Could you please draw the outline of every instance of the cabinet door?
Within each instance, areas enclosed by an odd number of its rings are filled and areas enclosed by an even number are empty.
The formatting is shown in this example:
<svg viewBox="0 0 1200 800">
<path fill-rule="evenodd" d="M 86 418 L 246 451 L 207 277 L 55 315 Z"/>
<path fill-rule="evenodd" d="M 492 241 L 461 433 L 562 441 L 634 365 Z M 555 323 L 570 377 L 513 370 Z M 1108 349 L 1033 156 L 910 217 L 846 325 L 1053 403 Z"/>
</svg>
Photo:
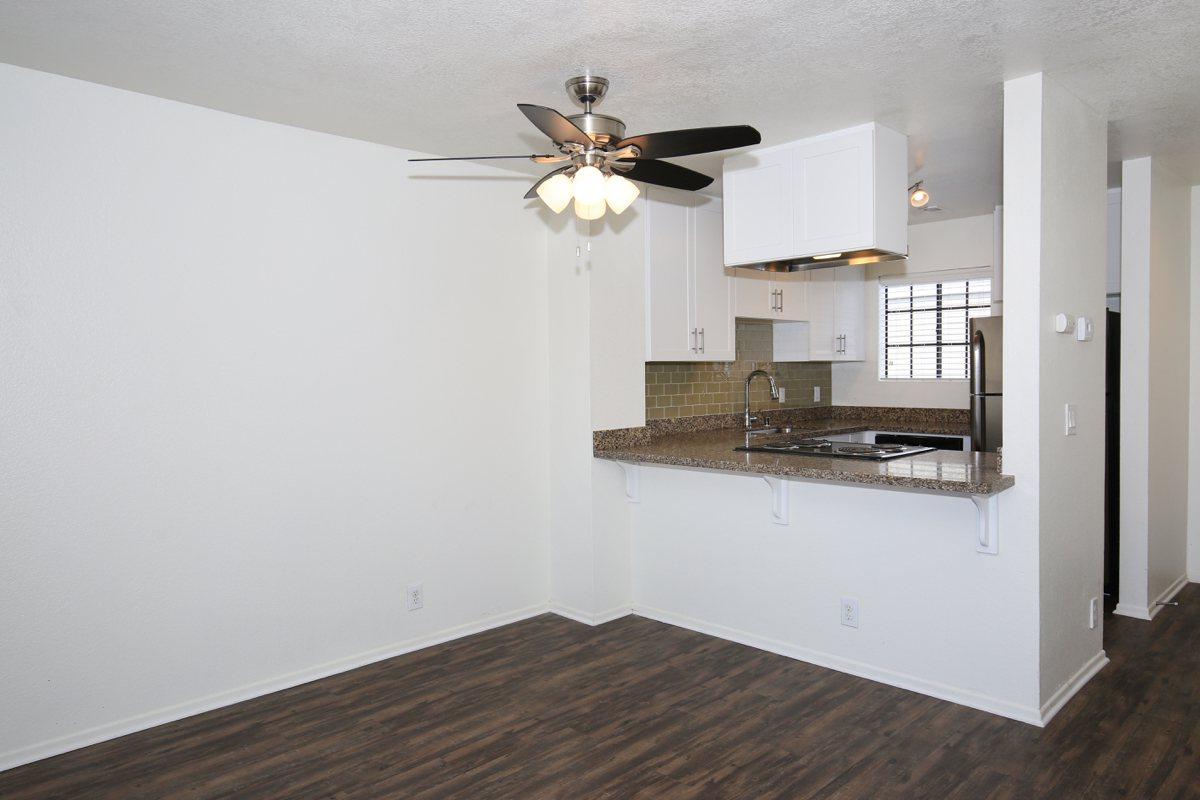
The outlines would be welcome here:
<svg viewBox="0 0 1200 800">
<path fill-rule="evenodd" d="M 807 256 L 851 250 L 873 246 L 874 134 L 871 128 L 803 142 L 796 147 L 791 167 L 795 188 L 793 230 L 795 256 Z"/>
<path fill-rule="evenodd" d="M 809 271 L 807 278 L 809 329 L 810 338 L 809 347 L 810 359 L 814 361 L 832 361 L 840 357 L 840 340 L 836 340 L 835 325 L 835 269 L 827 268 Z"/>
<path fill-rule="evenodd" d="M 692 326 L 699 330 L 698 360 L 707 361 L 735 361 L 734 279 L 726 276 L 722 258 L 722 238 L 723 218 L 720 200 L 697 195 L 693 212 L 692 283 L 694 287 L 694 318 Z"/>
<path fill-rule="evenodd" d="M 728 266 L 755 263 L 789 257 L 793 249 L 792 216 L 791 212 L 793 192 L 789 150 L 783 149 L 746 156 L 736 156 L 726 160 L 723 172 L 723 192 L 725 207 L 724 232 L 724 263 Z"/>
<path fill-rule="evenodd" d="M 691 290 L 689 270 L 689 218 L 690 202 L 648 191 L 645 204 L 646 326 L 646 361 L 690 361 L 696 358 L 696 339 L 691 322 Z"/>
<path fill-rule="evenodd" d="M 807 296 L 807 272 L 794 272 L 790 273 L 775 273 L 773 287 L 776 293 L 776 308 L 775 319 L 787 321 L 805 321 L 809 319 Z"/>
<path fill-rule="evenodd" d="M 777 305 L 774 293 L 775 289 L 770 273 L 758 270 L 726 268 L 726 274 L 732 276 L 735 296 L 735 316 L 753 319 L 770 319 L 776 316 L 775 306 Z"/>
<path fill-rule="evenodd" d="M 839 351 L 835 357 L 838 361 L 862 361 L 865 356 L 864 348 L 865 280 L 862 266 L 845 266 L 826 271 L 834 273 L 834 338 L 840 337 L 840 345 L 835 348 Z"/>
</svg>

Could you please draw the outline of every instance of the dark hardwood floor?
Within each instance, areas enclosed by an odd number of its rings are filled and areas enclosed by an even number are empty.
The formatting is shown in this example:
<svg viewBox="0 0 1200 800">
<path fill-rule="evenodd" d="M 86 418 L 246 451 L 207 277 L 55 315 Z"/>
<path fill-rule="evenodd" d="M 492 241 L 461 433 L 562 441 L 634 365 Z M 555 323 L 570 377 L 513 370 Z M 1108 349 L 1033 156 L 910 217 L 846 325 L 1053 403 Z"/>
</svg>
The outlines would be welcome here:
<svg viewBox="0 0 1200 800">
<path fill-rule="evenodd" d="M 593 628 L 547 615 L 1 773 L 0 797 L 6 798 L 612 798 L 1198 798 L 1200 785 L 1200 586 L 1191 585 L 1181 594 L 1182 608 L 1167 608 L 1151 623 L 1112 617 L 1105 619 L 1110 663 L 1045 730 L 651 621 L 631 617 Z"/>
</svg>

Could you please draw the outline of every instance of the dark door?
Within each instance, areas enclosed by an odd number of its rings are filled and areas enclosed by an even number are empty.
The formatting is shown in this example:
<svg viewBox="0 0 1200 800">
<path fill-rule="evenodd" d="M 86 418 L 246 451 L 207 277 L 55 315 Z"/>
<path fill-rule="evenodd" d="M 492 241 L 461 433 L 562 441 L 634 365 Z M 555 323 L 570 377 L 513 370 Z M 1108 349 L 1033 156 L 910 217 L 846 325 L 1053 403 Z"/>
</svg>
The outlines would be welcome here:
<svg viewBox="0 0 1200 800">
<path fill-rule="evenodd" d="M 1106 314 L 1106 362 L 1105 485 L 1105 539 L 1104 562 L 1104 591 L 1110 601 L 1114 601 L 1118 595 L 1120 538 L 1119 520 L 1120 376 L 1120 313 L 1109 310 Z"/>
</svg>

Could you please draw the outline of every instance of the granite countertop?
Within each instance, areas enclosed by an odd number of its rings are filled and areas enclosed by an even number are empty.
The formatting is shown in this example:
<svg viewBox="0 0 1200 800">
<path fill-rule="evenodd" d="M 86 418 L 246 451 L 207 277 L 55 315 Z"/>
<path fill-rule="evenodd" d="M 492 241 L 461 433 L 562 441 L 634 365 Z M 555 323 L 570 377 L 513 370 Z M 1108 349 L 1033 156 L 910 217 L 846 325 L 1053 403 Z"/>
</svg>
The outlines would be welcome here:
<svg viewBox="0 0 1200 800">
<path fill-rule="evenodd" d="M 594 457 L 608 460 L 758 474 L 847 483 L 918 489 L 956 494 L 993 495 L 1014 485 L 1014 477 L 1001 474 L 997 454 L 939 450 L 885 461 L 735 451 L 745 443 L 746 436 L 739 428 L 722 428 L 661 433 L 639 429 L 626 429 L 627 435 L 597 436 Z M 962 422 L 954 419 L 900 420 L 893 418 L 814 417 L 795 421 L 788 437 L 829 435 L 869 430 L 966 435 Z M 757 436 L 755 442 L 762 443 L 776 437 Z"/>
</svg>

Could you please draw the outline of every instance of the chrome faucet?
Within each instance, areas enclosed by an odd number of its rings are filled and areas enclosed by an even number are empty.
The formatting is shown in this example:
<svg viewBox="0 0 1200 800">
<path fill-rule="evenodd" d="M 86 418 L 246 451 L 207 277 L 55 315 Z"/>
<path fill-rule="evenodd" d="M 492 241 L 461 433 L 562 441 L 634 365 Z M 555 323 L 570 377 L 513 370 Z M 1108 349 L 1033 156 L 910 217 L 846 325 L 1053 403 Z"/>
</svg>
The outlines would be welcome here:
<svg viewBox="0 0 1200 800">
<path fill-rule="evenodd" d="M 747 431 L 751 431 L 753 422 L 757 420 L 757 417 L 751 415 L 750 406 L 750 398 L 751 386 L 753 379 L 757 376 L 762 376 L 768 379 L 770 387 L 770 394 L 773 400 L 779 400 L 779 392 L 775 378 L 765 371 L 760 369 L 756 369 L 749 374 L 745 380 L 744 393 L 744 424 Z"/>
</svg>

